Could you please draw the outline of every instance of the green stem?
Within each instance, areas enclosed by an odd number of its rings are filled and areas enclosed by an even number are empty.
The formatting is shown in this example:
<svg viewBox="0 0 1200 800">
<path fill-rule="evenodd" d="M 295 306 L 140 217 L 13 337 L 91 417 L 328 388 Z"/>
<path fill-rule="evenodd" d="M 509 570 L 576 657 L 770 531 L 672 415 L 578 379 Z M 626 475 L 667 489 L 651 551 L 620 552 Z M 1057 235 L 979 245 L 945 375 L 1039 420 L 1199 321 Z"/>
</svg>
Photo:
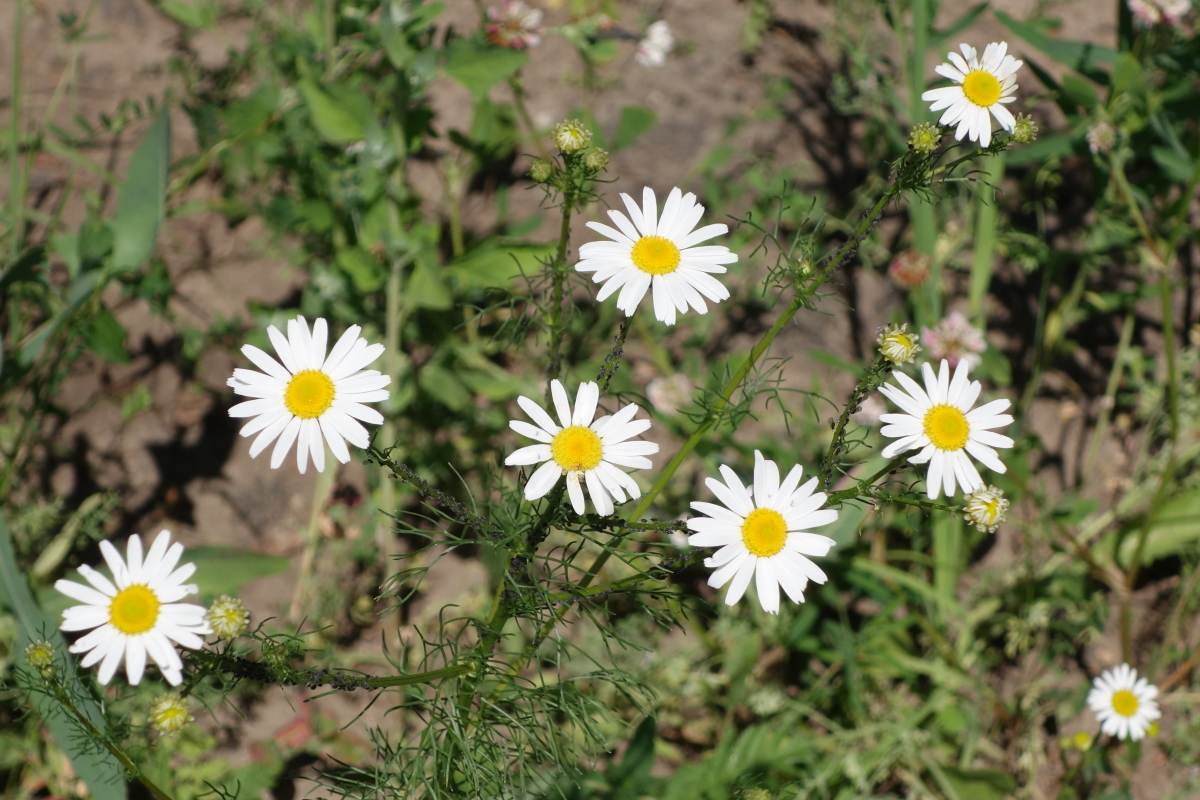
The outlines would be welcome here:
<svg viewBox="0 0 1200 800">
<path fill-rule="evenodd" d="M 563 211 L 555 259 L 552 269 L 552 293 L 550 313 L 551 342 L 550 361 L 548 372 L 548 381 L 545 396 L 545 402 L 548 407 L 551 401 L 549 382 L 559 377 L 561 369 L 563 333 L 562 324 L 566 255 L 570 234 L 570 223 L 575 203 L 574 183 L 572 181 L 564 191 L 563 202 Z"/>
<path fill-rule="evenodd" d="M 477 671 L 477 665 L 470 663 L 461 663 L 440 669 L 404 675 L 370 678 L 365 681 L 373 688 L 387 688 L 420 684 L 473 673 Z"/>
<path fill-rule="evenodd" d="M 832 478 L 832 473 L 837 464 L 837 459 L 841 452 L 845 434 L 851 416 L 865 398 L 867 393 L 877 385 L 877 379 L 881 373 L 891 369 L 890 363 L 882 354 L 878 355 L 866 374 L 856 385 L 834 428 L 834 434 L 818 474 L 820 485 L 828 489 Z"/>
<path fill-rule="evenodd" d="M 1084 460 L 1084 468 L 1080 475 L 1091 475 L 1094 462 L 1106 433 L 1122 372 L 1130 348 L 1135 319 L 1134 313 L 1131 309 L 1126 315 L 1122 327 L 1117 351 L 1106 387 L 1103 403 L 1094 433 Z"/>
<path fill-rule="evenodd" d="M 402 306 L 402 292 L 404 259 L 393 258 L 386 293 L 385 350 L 385 371 L 395 385 L 399 379 L 401 338 L 406 308 Z M 376 541 L 381 559 L 386 559 L 395 549 L 395 538 L 392 533 L 392 520 L 390 515 L 395 512 L 396 489 L 392 481 L 385 475 L 380 488 L 380 503 L 384 512 L 376 531 Z M 389 413 L 380 434 L 383 445 L 389 447 L 397 441 L 396 427 L 393 413 Z"/>
<path fill-rule="evenodd" d="M 996 190 L 1005 174 L 1005 153 L 1000 153 L 985 161 L 982 179 L 988 185 L 981 185 L 977 198 L 976 231 L 969 285 L 969 310 L 972 322 L 977 328 L 986 328 L 986 316 L 982 305 L 992 278 L 998 211 L 996 199 Z"/>
<path fill-rule="evenodd" d="M 885 475 L 895 470 L 902 465 L 904 459 L 897 459 L 890 462 L 870 477 L 856 482 L 855 486 L 841 491 L 829 493 L 825 504 L 830 505 L 865 495 L 870 492 L 876 481 Z"/>
<path fill-rule="evenodd" d="M 112 754 L 131 776 L 144 786 L 149 793 L 158 800 L 172 800 L 171 796 L 143 774 L 136 764 L 86 717 L 74 704 L 61 686 L 56 686 L 56 695 L 58 700 L 69 712 L 73 714 L 81 726 L 92 739 L 101 743 L 108 752 Z"/>
</svg>

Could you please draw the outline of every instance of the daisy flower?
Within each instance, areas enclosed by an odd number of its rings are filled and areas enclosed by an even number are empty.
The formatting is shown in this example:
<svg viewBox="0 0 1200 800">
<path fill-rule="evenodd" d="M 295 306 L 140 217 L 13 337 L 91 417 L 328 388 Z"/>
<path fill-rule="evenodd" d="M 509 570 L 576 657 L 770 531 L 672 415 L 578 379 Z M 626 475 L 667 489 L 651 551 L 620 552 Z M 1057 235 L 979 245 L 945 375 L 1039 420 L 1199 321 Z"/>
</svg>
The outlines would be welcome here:
<svg viewBox="0 0 1200 800">
<path fill-rule="evenodd" d="M 124 561 L 113 545 L 105 540 L 100 543 L 100 550 L 113 576 L 112 581 L 85 564 L 78 569 L 90 586 L 67 580 L 57 580 L 55 590 L 83 604 L 64 610 L 61 630 L 68 632 L 92 630 L 68 648 L 71 653 L 87 653 L 80 664 L 86 669 L 100 662 L 98 678 L 102 685 L 107 685 L 124 659 L 128 683 L 136 686 L 142 679 L 148 655 L 172 686 L 182 683 L 182 662 L 172 642 L 191 649 L 203 647 L 202 635 L 210 633 L 202 606 L 178 602 L 188 595 L 199 593 L 196 585 L 182 583 L 195 572 L 195 564 L 187 563 L 176 568 L 184 549 L 181 543 L 170 544 L 170 531 L 162 530 L 143 559 L 142 541 L 136 533 L 129 538 Z"/>
<path fill-rule="evenodd" d="M 935 72 L 954 81 L 958 85 L 926 91 L 922 96 L 923 100 L 932 102 L 930 111 L 946 110 L 939 121 L 941 125 L 958 125 L 954 138 L 961 140 L 965 137 L 986 147 L 990 144 L 992 129 L 989 113 L 1010 133 L 1015 129 L 1015 118 L 1003 105 L 1015 101 L 1014 93 L 1017 87 L 1015 73 L 1024 63 L 1006 54 L 1007 42 L 988 44 L 982 58 L 978 58 L 974 48 L 966 44 L 960 44 L 962 57 L 952 51 L 948 55 L 950 62 L 938 66 Z"/>
<path fill-rule="evenodd" d="M 971 410 L 982 389 L 980 381 L 969 381 L 967 363 L 961 360 L 951 379 L 949 363 L 943 359 L 937 375 L 928 362 L 921 365 L 925 387 L 900 372 L 894 374 L 902 389 L 885 383 L 879 388 L 882 393 L 906 413 L 881 415 L 882 435 L 898 439 L 883 450 L 882 456 L 889 459 L 909 450 L 920 449 L 908 462 L 916 464 L 930 463 L 926 480 L 928 497 L 935 500 L 943 490 L 948 499 L 954 495 L 957 483 L 966 492 L 972 492 L 984 485 L 970 457 L 999 473 L 1007 472 L 994 448 L 1012 448 L 1013 440 L 991 430 L 1013 422 L 1011 415 L 998 413 L 1010 407 L 1009 399 L 999 399 Z"/>
<path fill-rule="evenodd" d="M 731 606 L 737 603 L 755 576 L 759 601 L 764 611 L 778 614 L 780 586 L 793 602 L 804 602 L 803 592 L 809 581 L 824 584 L 828 577 L 809 557 L 825 556 L 835 543 L 833 539 L 806 531 L 836 522 L 838 511 L 822 508 L 827 498 L 825 493 L 813 491 L 819 481 L 815 476 L 801 487 L 802 467 L 795 465 L 781 484 L 778 466 L 756 450 L 753 488 L 745 487 L 729 466 L 719 466 L 725 483 L 709 477 L 705 483 L 724 506 L 702 502 L 691 502 L 692 509 L 708 516 L 689 519 L 688 526 L 694 533 L 689 536 L 689 545 L 721 548 L 703 562 L 714 570 L 707 583 L 717 589 L 732 581 L 724 602 Z"/>
<path fill-rule="evenodd" d="M 363 450 L 369 446 L 369 435 L 359 421 L 382 425 L 383 415 L 363 403 L 387 400 L 391 378 L 377 371 L 362 369 L 383 355 L 383 344 L 370 344 L 358 335 L 362 329 L 355 324 L 346 331 L 326 357 L 328 330 L 325 319 L 317 318 L 310 333 L 307 321 L 301 316 L 289 321 L 287 339 L 272 325 L 267 330 L 280 361 L 248 343 L 241 352 L 262 371 L 236 369 L 228 382 L 236 394 L 254 399 L 234 405 L 228 412 L 234 418 L 254 417 L 240 432 L 243 437 L 259 434 L 249 449 L 253 459 L 275 440 L 270 468 L 277 469 L 297 441 L 297 469 L 304 474 L 310 453 L 317 472 L 325 467 L 325 441 L 341 464 L 351 460 L 345 441 Z"/>
<path fill-rule="evenodd" d="M 485 28 L 489 38 L 494 44 L 511 49 L 524 49 L 538 46 L 541 42 L 541 36 L 543 11 L 532 8 L 520 0 L 504 0 L 499 8 L 489 7 L 486 13 L 489 21 Z"/>
<path fill-rule="evenodd" d="M 1101 723 L 1102 732 L 1120 739 L 1140 740 L 1146 735 L 1153 722 L 1162 716 L 1155 699 L 1159 690 L 1144 678 L 1138 678 L 1138 672 L 1127 664 L 1122 664 L 1112 670 L 1104 672 L 1096 678 L 1087 698 L 1088 705 L 1096 714 Z"/>
<path fill-rule="evenodd" d="M 952 369 L 962 360 L 971 369 L 983 361 L 980 355 L 986 348 L 986 342 L 983 331 L 972 326 L 968 320 L 961 312 L 955 311 L 950 314 L 932 329 L 924 328 L 921 335 L 928 351 L 929 357 L 935 360 L 946 359 Z"/>
<path fill-rule="evenodd" d="M 613 499 L 618 503 L 641 496 L 637 482 L 617 467 L 648 469 L 653 464 L 646 456 L 659 452 L 659 444 L 646 441 L 626 441 L 648 429 L 652 423 L 647 419 L 633 420 L 640 407 L 630 403 L 615 414 L 593 420 L 599 397 L 599 386 L 594 382 L 583 382 L 579 387 L 573 413 L 566 390 L 558 379 L 551 381 L 551 395 L 561 426 L 536 402 L 524 396 L 518 397 L 518 404 L 537 425 L 517 420 L 510 421 L 510 429 L 539 443 L 516 450 L 504 460 L 507 466 L 525 466 L 544 462 L 529 478 L 525 487 L 524 499 L 532 501 L 546 496 L 565 472 L 572 508 L 580 515 L 585 514 L 584 483 L 598 513 L 607 516 L 614 512 Z"/>
<path fill-rule="evenodd" d="M 692 193 L 684 194 L 676 187 L 669 193 L 660 218 L 654 191 L 646 186 L 641 209 L 625 192 L 620 195 L 629 213 L 629 217 L 617 210 L 608 210 L 616 229 L 597 222 L 588 222 L 587 226 L 612 240 L 584 243 L 580 249 L 581 259 L 575 268 L 581 273 L 593 272 L 593 282 L 603 284 L 596 298 L 601 302 L 621 289 L 616 306 L 631 317 L 649 288 L 653 287 L 653 302 L 657 319 L 669 325 L 675 325 L 676 312 L 686 313 L 689 306 L 702 315 L 707 312 L 705 297 L 715 303 L 729 298 L 729 291 L 710 274 L 726 273 L 725 264 L 737 263 L 738 257 L 726 247 L 714 245 L 695 247 L 700 243 L 728 232 L 727 224 L 719 223 L 694 229 L 704 211 Z"/>
<path fill-rule="evenodd" d="M 186 700 L 179 692 L 168 692 L 161 695 L 149 708 L 149 718 L 151 726 L 164 738 L 171 738 L 179 734 L 186 725 L 194 721 Z"/>
</svg>

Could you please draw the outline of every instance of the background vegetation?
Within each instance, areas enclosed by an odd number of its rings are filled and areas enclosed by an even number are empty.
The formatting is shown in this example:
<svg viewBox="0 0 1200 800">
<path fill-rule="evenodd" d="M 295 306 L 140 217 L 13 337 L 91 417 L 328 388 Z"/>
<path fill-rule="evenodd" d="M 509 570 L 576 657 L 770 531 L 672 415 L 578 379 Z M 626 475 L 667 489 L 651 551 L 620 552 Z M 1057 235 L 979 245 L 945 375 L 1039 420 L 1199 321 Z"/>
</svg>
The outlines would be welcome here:
<svg viewBox="0 0 1200 800">
<path fill-rule="evenodd" d="M 728 797 L 1191 797 L 1200 789 L 1194 682 L 1200 501 L 1200 328 L 1195 327 L 1196 184 L 1200 177 L 1200 53 L 1193 11 L 1178 25 L 1141 26 L 1120 2 L 1103 39 L 1072 41 L 1061 28 L 1084 5 L 938 7 L 933 1 L 813 4 L 819 29 L 784 2 L 713 2 L 714 26 L 737 26 L 741 59 L 758 98 L 751 113 L 711 120 L 703 156 L 691 165 L 637 156 L 717 89 L 678 71 L 679 95 L 625 102 L 642 73 L 629 54 L 649 21 L 687 16 L 685 6 L 573 0 L 549 6 L 544 47 L 514 51 L 489 40 L 474 4 L 359 0 L 163 0 L 145 9 L 173 31 L 172 55 L 157 65 L 165 91 L 86 114 L 93 6 L 61 11 L 17 0 L 12 11 L 0 265 L 0 763 L 8 796 L 127 796 L 119 765 L 79 736 L 19 679 L 26 640 L 52 629 L 63 604 L 48 587 L 95 554 L 99 539 L 183 527 L 205 597 L 271 586 L 254 607 L 259 639 L 243 653 L 272 664 L 275 680 L 321 666 L 386 675 L 439 669 L 502 634 L 503 666 L 374 696 L 321 696 L 257 681 L 214 681 L 196 694 L 198 723 L 169 745 L 146 730 L 150 687 L 113 696 L 82 680 L 79 704 L 177 798 L 332 792 L 347 796 Z M 720 463 L 750 465 L 755 448 L 783 464 L 823 465 L 834 419 L 873 358 L 873 327 L 891 321 L 931 327 L 954 308 L 989 337 L 975 377 L 1014 402 L 1018 443 L 997 483 L 1014 504 L 999 533 L 982 534 L 953 514 L 862 502 L 843 505 L 825 584 L 772 617 L 748 602 L 726 609 L 672 526 Z M 586 221 L 643 183 L 696 191 L 741 257 L 728 302 L 667 332 L 644 307 L 628 327 L 569 269 L 565 317 L 551 310 L 561 214 L 558 195 L 528 179 L 529 158 L 554 152 L 546 130 L 564 116 L 582 118 L 614 160 L 602 182 L 568 200 L 577 247 Z M 651 379 L 683 375 L 691 397 L 652 403 L 660 467 L 699 426 L 708 431 L 635 528 L 618 542 L 592 520 L 521 515 L 502 457 L 518 445 L 507 429 L 518 393 L 540 398 L 562 335 L 561 374 L 594 380 L 619 333 L 627 338 L 609 391 L 647 407 Z M 299 313 L 382 340 L 394 389 L 369 458 L 305 483 L 260 484 L 225 413 L 234 398 L 222 382 L 242 341 L 266 347 L 265 327 Z M 1037 142 L 977 161 L 959 180 L 892 204 L 860 243 L 853 232 L 890 183 L 913 124 L 930 118 L 919 97 L 948 48 L 1002 38 L 1025 60 L 1018 106 L 1042 127 Z M 1076 737 L 1099 729 L 1083 702 L 1093 674 L 1127 660 L 1163 689 L 1161 731 L 1138 746 Z M 245 292 L 200 314 L 182 296 L 196 276 L 177 265 L 198 240 L 209 271 L 231 261 Z M 806 285 L 812 300 L 725 403 L 718 398 L 753 346 Z M 857 416 L 833 489 L 883 468 L 870 419 Z M 202 487 L 242 482 L 248 544 L 222 525 Z M 23 37 L 53 22 L 64 59 L 49 90 Z M 928 256 L 930 279 L 910 290 L 888 283 L 888 264 L 908 250 Z M 692 68 L 709 56 L 680 23 L 674 59 Z M 812 270 L 850 241 L 855 255 L 820 286 Z M 97 430 L 147 446 L 150 456 L 96 448 Z M 777 148 L 745 138 L 764 122 L 789 133 Z M 487 614 L 499 586 L 516 594 L 502 620 Z M 475 712 L 457 691 L 499 699 Z M 512 561 L 542 554 L 524 573 Z"/>
</svg>

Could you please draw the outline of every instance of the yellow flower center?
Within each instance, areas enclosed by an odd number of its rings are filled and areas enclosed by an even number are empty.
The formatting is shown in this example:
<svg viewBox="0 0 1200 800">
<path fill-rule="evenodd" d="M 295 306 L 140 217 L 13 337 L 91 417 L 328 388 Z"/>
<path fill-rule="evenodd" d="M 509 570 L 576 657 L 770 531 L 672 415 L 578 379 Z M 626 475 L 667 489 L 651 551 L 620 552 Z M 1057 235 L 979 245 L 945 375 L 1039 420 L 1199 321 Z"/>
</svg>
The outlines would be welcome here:
<svg viewBox="0 0 1200 800">
<path fill-rule="evenodd" d="M 963 84 L 963 92 L 968 100 L 978 106 L 988 107 L 996 103 L 1001 95 L 1001 84 L 994 75 L 982 70 L 975 70 L 967 74 Z"/>
<path fill-rule="evenodd" d="M 118 630 L 127 635 L 137 635 L 152 630 L 158 617 L 161 604 L 154 592 L 144 584 L 136 584 L 123 589 L 112 599 L 109 609 L 110 623 Z"/>
<path fill-rule="evenodd" d="M 186 709 L 176 707 L 168 707 L 154 713 L 153 717 L 155 722 L 160 728 L 169 729 L 177 729 L 183 726 L 189 713 Z"/>
<path fill-rule="evenodd" d="M 600 437 L 588 427 L 580 426 L 572 426 L 564 429 L 555 435 L 551 443 L 552 456 L 558 465 L 568 472 L 592 471 L 600 462 L 603 454 L 603 447 Z"/>
<path fill-rule="evenodd" d="M 983 513 L 989 524 L 995 521 L 999 511 L 999 498 L 993 498 L 989 500 L 983 501 Z"/>
<path fill-rule="evenodd" d="M 639 239 L 635 244 L 632 250 L 631 255 L 634 264 L 642 271 L 652 275 L 668 274 L 676 270 L 680 262 L 680 250 L 672 241 L 660 236 L 647 236 Z"/>
<path fill-rule="evenodd" d="M 294 375 L 285 389 L 284 402 L 288 410 L 297 417 L 308 419 L 320 417 L 331 405 L 335 396 L 335 388 L 332 379 L 321 370 L 304 370 Z"/>
<path fill-rule="evenodd" d="M 779 512 L 765 508 L 757 508 L 744 519 L 741 530 L 744 545 L 754 556 L 765 557 L 774 556 L 783 549 L 787 536 L 787 523 Z"/>
<path fill-rule="evenodd" d="M 1136 713 L 1139 707 L 1139 702 L 1137 697 L 1131 691 L 1122 689 L 1114 693 L 1112 697 L 1112 706 L 1115 712 L 1120 715 L 1126 717 L 1131 717 Z"/>
<path fill-rule="evenodd" d="M 947 404 L 940 404 L 933 407 L 926 413 L 923 424 L 925 433 L 936 448 L 946 451 L 957 451 L 966 446 L 969 437 L 970 427 L 965 415 L 958 409 Z"/>
</svg>

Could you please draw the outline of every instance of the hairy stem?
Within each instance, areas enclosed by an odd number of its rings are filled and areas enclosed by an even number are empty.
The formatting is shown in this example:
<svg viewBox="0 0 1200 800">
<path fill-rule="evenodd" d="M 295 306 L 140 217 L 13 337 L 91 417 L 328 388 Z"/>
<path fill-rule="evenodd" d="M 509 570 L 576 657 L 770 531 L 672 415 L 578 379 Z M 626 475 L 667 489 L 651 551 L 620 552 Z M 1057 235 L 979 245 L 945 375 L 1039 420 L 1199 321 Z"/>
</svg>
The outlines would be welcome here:
<svg viewBox="0 0 1200 800">
<path fill-rule="evenodd" d="M 562 322 L 566 260 L 570 234 L 570 223 L 576 197 L 573 182 L 569 182 L 564 192 L 562 207 L 563 211 L 556 253 L 551 276 L 552 281 L 550 319 L 550 359 L 545 397 L 545 403 L 548 407 L 551 401 L 550 382 L 558 378 L 561 372 L 563 333 L 563 326 Z"/>
</svg>

